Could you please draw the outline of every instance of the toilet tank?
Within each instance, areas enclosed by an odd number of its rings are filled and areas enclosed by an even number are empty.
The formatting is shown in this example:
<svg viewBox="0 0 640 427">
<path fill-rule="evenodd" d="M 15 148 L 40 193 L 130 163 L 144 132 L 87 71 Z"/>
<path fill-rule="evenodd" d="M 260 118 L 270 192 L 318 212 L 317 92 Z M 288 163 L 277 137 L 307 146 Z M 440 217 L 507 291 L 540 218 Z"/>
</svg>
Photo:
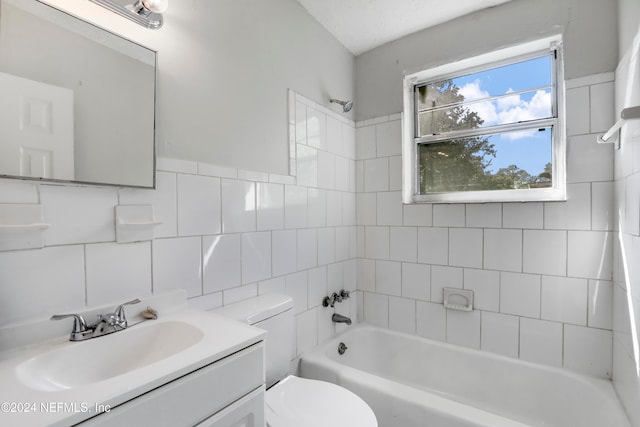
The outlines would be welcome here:
<svg viewBox="0 0 640 427">
<path fill-rule="evenodd" d="M 265 342 L 265 381 L 268 388 L 287 375 L 290 367 L 290 360 L 295 357 L 294 348 L 295 331 L 294 326 L 293 301 L 291 297 L 279 294 L 265 294 L 256 297 L 230 304 L 215 310 L 217 313 L 236 320 L 244 322 L 267 331 Z"/>
</svg>

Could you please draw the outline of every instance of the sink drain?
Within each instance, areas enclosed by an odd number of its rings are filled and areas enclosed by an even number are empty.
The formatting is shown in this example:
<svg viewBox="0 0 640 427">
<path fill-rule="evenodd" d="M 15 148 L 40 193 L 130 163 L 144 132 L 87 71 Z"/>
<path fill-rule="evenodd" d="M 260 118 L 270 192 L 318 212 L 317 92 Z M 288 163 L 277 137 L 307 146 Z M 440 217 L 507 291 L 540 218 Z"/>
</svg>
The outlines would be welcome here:
<svg viewBox="0 0 640 427">
<path fill-rule="evenodd" d="M 340 355 L 344 354 L 348 347 L 342 342 L 338 344 L 338 352 Z"/>
</svg>

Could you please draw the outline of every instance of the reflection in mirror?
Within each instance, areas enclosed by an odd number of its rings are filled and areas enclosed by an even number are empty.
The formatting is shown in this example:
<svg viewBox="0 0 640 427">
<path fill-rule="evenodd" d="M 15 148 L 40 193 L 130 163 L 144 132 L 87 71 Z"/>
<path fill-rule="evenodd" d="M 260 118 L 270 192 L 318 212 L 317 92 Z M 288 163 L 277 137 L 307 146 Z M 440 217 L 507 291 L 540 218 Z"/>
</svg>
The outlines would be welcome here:
<svg viewBox="0 0 640 427">
<path fill-rule="evenodd" d="M 153 188 L 155 169 L 154 122 L 156 53 L 150 50 L 34 0 L 0 0 L 0 176 L 10 177 Z"/>
</svg>

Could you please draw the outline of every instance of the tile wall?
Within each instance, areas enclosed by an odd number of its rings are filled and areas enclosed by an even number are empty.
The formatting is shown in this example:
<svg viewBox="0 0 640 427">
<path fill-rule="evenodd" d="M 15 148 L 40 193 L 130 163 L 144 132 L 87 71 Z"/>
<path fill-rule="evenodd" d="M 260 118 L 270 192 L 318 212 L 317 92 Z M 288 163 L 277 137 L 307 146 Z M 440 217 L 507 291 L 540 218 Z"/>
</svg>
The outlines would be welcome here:
<svg viewBox="0 0 640 427">
<path fill-rule="evenodd" d="M 358 290 L 362 291 L 359 313 L 364 321 L 392 329 L 534 362 L 558 366 L 609 379 L 612 371 L 612 306 L 613 182 L 613 149 L 611 145 L 597 145 L 596 135 L 609 129 L 613 118 L 614 74 L 608 73 L 567 81 L 568 201 L 544 203 L 431 204 L 405 205 L 401 204 L 401 118 L 399 114 L 356 123 L 357 267 Z M 442 302 L 442 287 L 472 289 L 475 294 L 475 311 L 469 313 L 444 309 Z"/>
<path fill-rule="evenodd" d="M 355 127 L 353 122 L 294 93 L 290 98 L 293 153 L 297 153 L 297 177 L 269 174 L 172 159 L 158 159 L 157 190 L 61 185 L 0 179 L 0 204 L 29 203 L 44 205 L 44 222 L 52 224 L 45 234 L 45 248 L 0 252 L 0 327 L 47 318 L 55 313 L 81 310 L 86 307 L 120 302 L 176 288 L 185 288 L 191 306 L 212 308 L 263 293 L 280 292 L 293 296 L 297 321 L 297 355 L 336 333 L 336 326 L 329 320 L 333 309 L 321 307 L 325 295 L 343 288 L 356 291 Z M 162 223 L 155 231 L 155 240 L 123 244 L 115 244 L 114 205 L 150 204 L 154 207 L 156 219 Z M 336 305 L 336 311 L 355 318 L 357 297 Z"/>
</svg>

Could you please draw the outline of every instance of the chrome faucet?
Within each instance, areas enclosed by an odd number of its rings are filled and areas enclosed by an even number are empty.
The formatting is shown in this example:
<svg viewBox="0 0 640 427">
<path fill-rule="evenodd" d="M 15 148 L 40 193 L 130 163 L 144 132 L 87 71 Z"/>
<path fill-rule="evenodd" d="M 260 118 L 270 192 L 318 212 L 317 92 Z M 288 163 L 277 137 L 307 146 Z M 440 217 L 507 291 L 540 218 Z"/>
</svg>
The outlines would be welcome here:
<svg viewBox="0 0 640 427">
<path fill-rule="evenodd" d="M 105 335 L 125 329 L 129 326 L 125 315 L 124 306 L 139 303 L 140 299 L 135 299 L 119 305 L 112 313 L 100 314 L 97 321 L 88 325 L 83 317 L 77 314 L 65 314 L 53 315 L 49 320 L 59 320 L 71 317 L 74 318 L 73 328 L 70 334 L 70 341 L 80 341 Z"/>
<path fill-rule="evenodd" d="M 337 313 L 334 313 L 331 318 L 333 322 L 338 323 L 346 323 L 347 325 L 351 325 L 352 321 L 349 317 L 341 315 Z"/>
</svg>

